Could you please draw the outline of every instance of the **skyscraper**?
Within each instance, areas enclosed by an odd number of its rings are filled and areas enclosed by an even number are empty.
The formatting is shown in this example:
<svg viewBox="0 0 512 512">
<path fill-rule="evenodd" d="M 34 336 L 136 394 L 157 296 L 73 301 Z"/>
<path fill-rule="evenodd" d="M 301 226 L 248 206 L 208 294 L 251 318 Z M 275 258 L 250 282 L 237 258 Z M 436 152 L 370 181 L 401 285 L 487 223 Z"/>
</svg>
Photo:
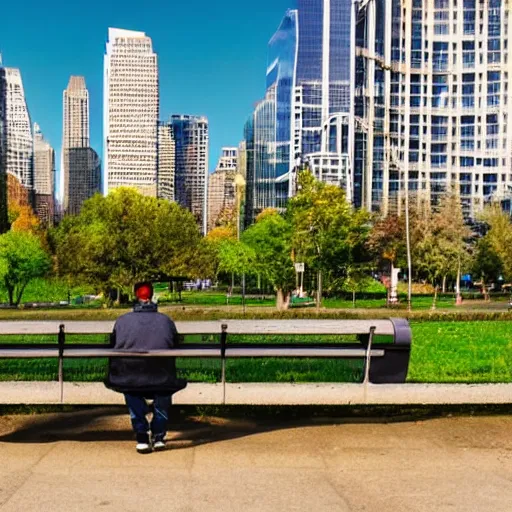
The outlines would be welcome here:
<svg viewBox="0 0 512 512">
<path fill-rule="evenodd" d="M 76 152 L 70 152 L 69 149 L 80 148 L 88 148 L 90 144 L 89 119 L 89 96 L 84 77 L 80 76 L 71 76 L 67 87 L 63 92 L 63 126 L 62 159 L 61 168 L 63 176 L 62 190 L 64 211 L 67 211 L 69 207 L 69 199 L 70 195 L 69 184 L 70 167 L 73 166 L 74 172 L 78 171 L 76 163 L 70 163 L 70 155 L 76 155 Z M 86 173 L 90 171 L 84 168 L 82 172 Z"/>
<path fill-rule="evenodd" d="M 218 225 L 221 215 L 234 219 L 236 203 L 235 177 L 238 171 L 238 148 L 232 147 L 224 147 L 214 172 L 209 175 L 208 194 L 208 232 Z"/>
<path fill-rule="evenodd" d="M 96 152 L 91 147 L 77 147 L 67 149 L 69 161 L 69 198 L 66 213 L 75 215 L 79 213 L 84 202 L 95 194 L 101 192 L 101 167 L 100 160 Z"/>
<path fill-rule="evenodd" d="M 157 129 L 159 117 L 159 100 L 157 56 L 153 51 L 151 39 L 141 32 L 110 28 L 104 62 L 104 193 L 118 186 L 131 186 L 137 188 L 143 194 L 157 197 Z"/>
<path fill-rule="evenodd" d="M 0 234 L 4 233 L 8 228 L 8 215 L 7 192 L 7 177 L 5 165 L 6 153 L 6 138 L 5 134 L 6 130 L 5 123 L 6 111 L 5 98 L 6 90 L 5 69 L 1 67 L 1 54 L 0 57 Z"/>
<path fill-rule="evenodd" d="M 355 111 L 358 129 L 356 136 L 355 165 L 356 204 L 387 213 L 399 209 L 407 187 L 413 201 L 424 201 L 434 206 L 445 192 L 459 193 L 466 217 L 473 217 L 489 201 L 508 197 L 512 186 L 511 156 L 512 140 L 512 103 L 509 96 L 509 79 L 512 75 L 511 63 L 507 49 L 512 33 L 512 26 L 508 20 L 510 7 L 507 1 L 437 0 L 427 4 L 418 0 L 408 4 L 395 0 L 372 0 L 357 7 Z"/>
<path fill-rule="evenodd" d="M 205 116 L 173 115 L 171 118 L 176 144 L 175 196 L 177 202 L 192 212 L 204 234 L 207 230 L 207 174 L 209 137 L 208 136 L 208 120 Z"/>
<path fill-rule="evenodd" d="M 50 144 L 45 139 L 38 124 L 34 122 L 34 173 L 35 195 L 35 211 L 37 216 L 43 225 L 48 227 L 52 225 L 54 218 L 55 166 L 55 158 L 54 151 Z"/>
<path fill-rule="evenodd" d="M 4 124 L 5 150 L 6 154 L 5 161 L 5 167 L 6 173 L 14 177 L 27 192 L 30 202 L 33 202 L 34 181 L 33 166 L 33 138 L 31 121 L 27 105 L 20 70 L 13 68 L 4 68 L 4 95 L 5 115 Z"/>
<path fill-rule="evenodd" d="M 171 122 L 160 122 L 158 128 L 158 138 L 157 183 L 157 197 L 171 201 L 175 201 L 175 144 L 173 128 Z"/>
<path fill-rule="evenodd" d="M 276 32 L 269 42 L 265 98 L 256 107 L 254 114 L 254 211 L 268 207 L 285 208 L 287 198 L 295 192 L 295 169 L 307 164 L 319 180 L 345 187 L 349 200 L 352 195 L 350 158 L 351 108 L 351 0 L 296 0 L 296 7 L 287 11 Z"/>
</svg>

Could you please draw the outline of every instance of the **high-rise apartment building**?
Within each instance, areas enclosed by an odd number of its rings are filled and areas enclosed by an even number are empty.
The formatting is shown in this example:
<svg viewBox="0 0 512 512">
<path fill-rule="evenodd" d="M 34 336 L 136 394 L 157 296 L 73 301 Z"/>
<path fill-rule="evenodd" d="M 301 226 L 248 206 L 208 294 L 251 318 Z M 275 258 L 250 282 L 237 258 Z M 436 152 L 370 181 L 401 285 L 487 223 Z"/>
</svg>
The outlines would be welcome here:
<svg viewBox="0 0 512 512">
<path fill-rule="evenodd" d="M 223 216 L 234 219 L 236 204 L 236 199 L 235 178 L 238 172 L 238 148 L 232 147 L 224 147 L 214 172 L 209 175 L 208 194 L 208 231 L 210 231 L 219 224 L 220 218 Z"/>
<path fill-rule="evenodd" d="M 5 165 L 6 153 L 5 119 L 6 115 L 5 95 L 6 91 L 5 69 L 1 67 L 1 54 L 0 57 L 0 235 L 8 230 L 8 214 L 7 191 L 7 177 Z"/>
<path fill-rule="evenodd" d="M 75 215 L 79 213 L 84 202 L 95 194 L 101 192 L 101 165 L 100 160 L 96 152 L 90 147 L 78 147 L 67 149 L 69 160 L 69 197 L 66 212 L 68 214 Z"/>
<path fill-rule="evenodd" d="M 69 186 L 69 178 L 70 168 L 72 165 L 76 173 L 76 163 L 70 162 L 70 155 L 76 154 L 67 150 L 77 148 L 87 148 L 90 146 L 89 111 L 89 95 L 86 85 L 85 78 L 81 76 L 71 76 L 67 87 L 63 92 L 63 133 L 61 162 L 62 178 L 62 194 L 64 211 L 68 210 L 70 193 Z M 87 168 L 82 171 L 87 174 Z"/>
<path fill-rule="evenodd" d="M 356 5 L 355 110 L 357 131 L 355 137 L 354 204 L 385 213 L 398 210 L 407 187 L 413 202 L 424 200 L 429 204 L 436 204 L 443 193 L 458 192 L 466 217 L 473 217 L 489 200 L 507 198 L 512 185 L 511 151 L 512 147 L 512 103 L 509 95 L 512 64 L 508 49 L 512 28 L 509 18 L 510 6 L 507 0 L 442 0 L 402 2 L 398 0 L 372 0 Z"/>
<path fill-rule="evenodd" d="M 55 156 L 53 148 L 45 139 L 38 124 L 34 122 L 34 177 L 35 199 L 35 211 L 37 216 L 42 224 L 47 227 L 53 225 L 54 217 L 55 167 Z"/>
<path fill-rule="evenodd" d="M 104 193 L 119 186 L 129 186 L 137 188 L 143 194 L 157 197 L 157 135 L 159 116 L 159 92 L 157 56 L 152 47 L 152 41 L 145 33 L 119 29 L 109 28 L 108 40 L 104 62 Z"/>
<path fill-rule="evenodd" d="M 175 198 L 178 203 L 191 211 L 195 217 L 203 232 L 207 231 L 207 203 L 208 148 L 209 144 L 208 127 L 208 120 L 205 116 L 173 115 L 171 121 L 173 127 L 176 146 L 175 191 Z"/>
<path fill-rule="evenodd" d="M 5 148 L 5 172 L 17 179 L 20 184 L 28 193 L 29 201 L 33 202 L 34 183 L 33 162 L 33 138 L 31 121 L 25 97 L 20 70 L 13 68 L 3 68 L 4 92 L 4 126 Z"/>
<path fill-rule="evenodd" d="M 176 148 L 172 123 L 168 122 L 160 122 L 158 126 L 158 148 L 157 171 L 157 197 L 171 201 L 175 201 L 175 169 L 176 157 L 175 152 Z"/>
</svg>

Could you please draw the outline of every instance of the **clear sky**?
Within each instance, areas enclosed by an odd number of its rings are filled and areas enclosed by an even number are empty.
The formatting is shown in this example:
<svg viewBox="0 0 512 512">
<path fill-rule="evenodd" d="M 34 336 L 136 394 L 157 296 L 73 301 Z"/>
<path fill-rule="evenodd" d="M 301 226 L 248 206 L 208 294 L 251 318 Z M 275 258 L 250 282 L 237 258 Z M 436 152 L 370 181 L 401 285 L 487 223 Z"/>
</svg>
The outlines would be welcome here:
<svg viewBox="0 0 512 512">
<path fill-rule="evenodd" d="M 62 95 L 70 75 L 84 75 L 90 95 L 91 145 L 102 156 L 102 115 L 103 63 L 108 27 L 144 31 L 151 38 L 159 59 L 160 91 L 160 117 L 166 120 L 171 113 L 202 114 L 210 119 L 210 172 L 214 168 L 221 146 L 238 145 L 243 135 L 243 125 L 253 106 L 264 95 L 267 42 L 277 28 L 287 8 L 292 7 L 293 0 L 259 0 L 251 2 L 228 0 L 94 0 L 80 1 L 58 0 L 3 1 L 0 10 L 0 48 L 4 66 L 20 68 L 32 121 L 39 124 L 43 133 L 56 150 L 56 165 L 59 170 L 62 132 Z"/>
</svg>

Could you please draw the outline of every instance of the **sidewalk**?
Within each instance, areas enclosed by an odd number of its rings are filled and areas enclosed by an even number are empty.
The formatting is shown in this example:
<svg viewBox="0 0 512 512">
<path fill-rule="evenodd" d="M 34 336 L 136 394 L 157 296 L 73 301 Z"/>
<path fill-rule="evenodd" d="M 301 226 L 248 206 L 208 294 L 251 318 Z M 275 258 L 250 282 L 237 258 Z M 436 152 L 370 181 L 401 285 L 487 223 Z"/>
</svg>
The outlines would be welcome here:
<svg viewBox="0 0 512 512">
<path fill-rule="evenodd" d="M 354 423 L 324 418 L 300 423 L 288 422 L 229 421 L 216 418 L 187 418 L 172 427 L 170 450 L 143 456 L 135 453 L 128 415 L 118 415 L 118 409 L 99 408 L 75 413 L 0 417 L 0 512 L 86 512 L 96 510 L 107 512 L 153 510 L 188 512 L 220 511 L 225 512 L 459 512 L 510 512 L 512 501 L 512 417 L 468 417 L 397 423 Z"/>
</svg>

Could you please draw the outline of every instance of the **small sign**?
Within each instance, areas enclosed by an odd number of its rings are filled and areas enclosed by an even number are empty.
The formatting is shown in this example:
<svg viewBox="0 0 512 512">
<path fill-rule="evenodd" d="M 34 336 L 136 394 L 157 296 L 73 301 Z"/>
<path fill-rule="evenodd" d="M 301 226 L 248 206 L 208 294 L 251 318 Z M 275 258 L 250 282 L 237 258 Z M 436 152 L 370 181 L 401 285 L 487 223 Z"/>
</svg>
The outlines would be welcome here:
<svg viewBox="0 0 512 512">
<path fill-rule="evenodd" d="M 296 272 L 304 272 L 305 268 L 305 264 L 303 263 L 295 263 L 295 268 Z"/>
</svg>

